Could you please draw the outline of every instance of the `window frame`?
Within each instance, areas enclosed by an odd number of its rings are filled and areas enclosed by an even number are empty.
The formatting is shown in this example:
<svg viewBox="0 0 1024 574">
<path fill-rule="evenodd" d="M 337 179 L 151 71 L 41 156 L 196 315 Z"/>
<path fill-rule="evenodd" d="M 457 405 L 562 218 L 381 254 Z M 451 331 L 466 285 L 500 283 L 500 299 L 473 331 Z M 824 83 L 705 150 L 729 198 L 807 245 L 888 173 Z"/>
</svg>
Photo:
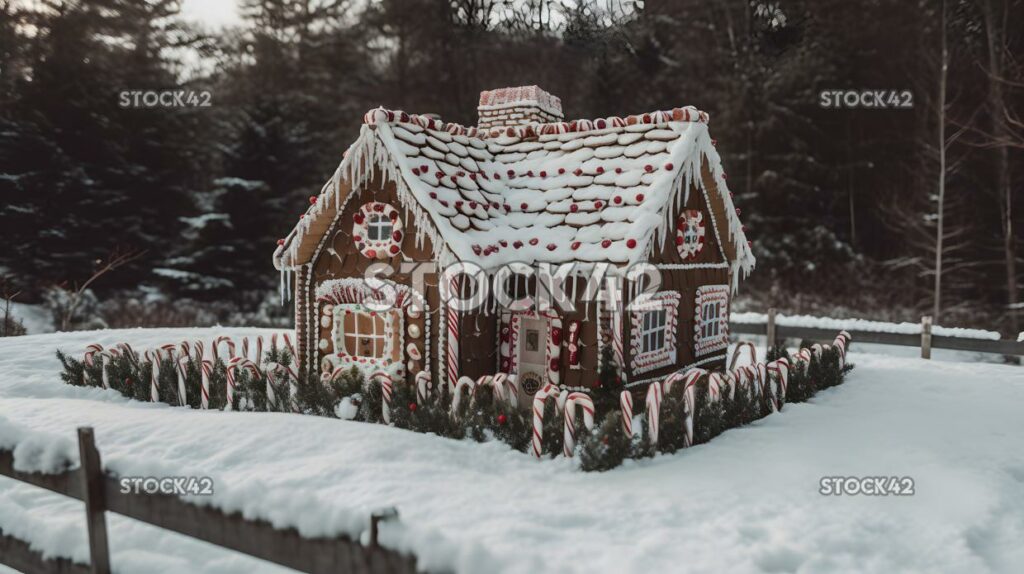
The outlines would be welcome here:
<svg viewBox="0 0 1024 574">
<path fill-rule="evenodd" d="M 697 288 L 695 299 L 694 318 L 694 351 L 695 357 L 702 357 L 728 348 L 728 334 L 729 297 L 730 291 L 728 285 L 704 285 Z"/>
<path fill-rule="evenodd" d="M 662 291 L 645 297 L 643 302 L 633 302 L 631 311 L 630 351 L 630 367 L 633 374 L 637 374 L 647 372 L 675 364 L 677 357 L 678 312 L 681 295 L 678 291 Z M 663 322 L 655 318 L 664 316 Z"/>
</svg>

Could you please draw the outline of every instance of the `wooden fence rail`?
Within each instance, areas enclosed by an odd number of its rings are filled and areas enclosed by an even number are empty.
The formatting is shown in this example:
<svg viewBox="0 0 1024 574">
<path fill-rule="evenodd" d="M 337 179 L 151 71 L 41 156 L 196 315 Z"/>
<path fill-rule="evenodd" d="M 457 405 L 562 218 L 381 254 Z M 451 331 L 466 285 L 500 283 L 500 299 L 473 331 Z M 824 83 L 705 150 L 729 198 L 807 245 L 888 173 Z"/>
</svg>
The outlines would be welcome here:
<svg viewBox="0 0 1024 574">
<path fill-rule="evenodd" d="M 92 428 L 80 428 L 79 441 L 82 466 L 56 474 L 15 471 L 13 451 L 0 449 L 0 475 L 85 502 L 91 561 L 90 565 L 83 565 L 64 559 L 45 559 L 24 542 L 0 531 L 0 563 L 27 572 L 54 572 L 106 574 L 111 571 L 104 512 L 112 512 L 245 554 L 304 572 L 317 573 L 390 574 L 416 573 L 416 558 L 380 547 L 376 540 L 379 520 L 396 518 L 394 509 L 369 517 L 371 543 L 367 547 L 346 536 L 305 538 L 295 528 L 279 529 L 267 521 L 246 519 L 239 513 L 226 513 L 211 507 L 198 506 L 168 494 L 123 493 L 118 479 L 102 473 L 99 454 L 94 447 Z"/>
<path fill-rule="evenodd" d="M 847 329 L 855 342 L 914 347 L 920 348 L 922 358 L 931 358 L 931 349 L 945 349 L 997 354 L 1009 356 L 1024 356 L 1024 343 L 1008 339 L 993 340 L 936 335 L 932 333 L 931 317 L 923 317 L 922 322 L 922 333 L 896 333 L 851 329 Z M 780 325 L 775 322 L 775 309 L 769 309 L 764 323 L 744 323 L 730 322 L 729 328 L 731 333 L 768 336 L 776 341 L 789 338 L 829 342 L 835 338 L 836 329 Z"/>
</svg>

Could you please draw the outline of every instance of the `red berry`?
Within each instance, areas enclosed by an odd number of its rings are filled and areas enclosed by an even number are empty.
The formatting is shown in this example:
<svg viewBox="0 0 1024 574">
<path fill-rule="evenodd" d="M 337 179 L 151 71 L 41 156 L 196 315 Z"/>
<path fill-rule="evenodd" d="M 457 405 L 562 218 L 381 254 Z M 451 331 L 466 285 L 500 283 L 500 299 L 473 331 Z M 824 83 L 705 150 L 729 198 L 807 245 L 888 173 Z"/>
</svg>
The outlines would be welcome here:
<svg viewBox="0 0 1024 574">
<path fill-rule="evenodd" d="M 601 242 L 601 246 L 604 248 L 608 248 L 611 244 L 612 243 L 611 240 L 606 239 Z"/>
<path fill-rule="evenodd" d="M 503 240 L 499 240 L 499 244 L 503 247 L 507 247 L 508 245 L 507 241 L 502 239 Z"/>
<path fill-rule="evenodd" d="M 546 171 L 541 171 L 539 174 L 541 178 L 546 178 L 547 176 L 547 175 Z"/>
<path fill-rule="evenodd" d="M 653 171 L 653 166 L 649 164 L 648 164 L 644 166 L 645 171 L 648 172 L 648 173 Z"/>
<path fill-rule="evenodd" d="M 300 214 L 299 217 L 299 219 L 304 219 L 305 215 L 306 214 Z"/>
<path fill-rule="evenodd" d="M 636 195 L 636 200 L 637 202 L 641 202 L 643 201 L 645 196 L 641 193 Z"/>
<path fill-rule="evenodd" d="M 442 179 L 444 175 L 443 172 L 439 171 L 435 174 L 437 178 L 438 179 Z"/>
<path fill-rule="evenodd" d="M 547 249 L 550 251 L 554 251 L 556 248 L 556 244 L 552 243 L 547 245 Z"/>
<path fill-rule="evenodd" d="M 399 246 L 395 245 L 391 245 L 389 249 L 390 253 L 394 254 L 398 254 L 400 250 Z"/>
<path fill-rule="evenodd" d="M 497 418 L 497 421 L 499 425 L 505 425 L 507 422 L 507 418 L 505 414 L 499 414 Z"/>
<path fill-rule="evenodd" d="M 310 204 L 316 204 L 317 202 L 317 197 L 315 196 L 310 196 L 309 198 Z"/>
<path fill-rule="evenodd" d="M 577 169 L 573 171 L 574 175 L 578 176 L 582 175 L 583 172 L 582 169 L 578 168 Z"/>
<path fill-rule="evenodd" d="M 524 203 L 521 203 L 520 207 L 522 210 L 526 210 L 528 208 L 528 204 L 526 202 L 522 202 Z"/>
<path fill-rule="evenodd" d="M 600 166 L 597 166 L 596 169 L 596 173 L 600 174 L 604 173 L 604 168 Z"/>
<path fill-rule="evenodd" d="M 574 213 L 578 211 L 579 207 L 577 204 L 571 204 L 569 208 L 571 213 L 572 212 Z"/>
<path fill-rule="evenodd" d="M 376 256 L 376 251 L 372 249 L 370 249 L 366 251 L 366 256 L 370 258 L 375 258 Z"/>
<path fill-rule="evenodd" d="M 559 168 L 558 172 L 560 175 L 565 173 L 565 169 L 563 168 Z"/>
<path fill-rule="evenodd" d="M 392 239 L 397 242 L 400 242 L 402 238 L 402 232 L 397 230 L 392 233 Z"/>
<path fill-rule="evenodd" d="M 515 174 L 514 170 L 511 170 L 511 169 L 507 171 L 507 175 L 511 178 L 515 176 Z"/>
<path fill-rule="evenodd" d="M 425 164 L 424 164 L 420 166 L 420 171 L 424 173 L 428 173 L 429 169 L 427 165 Z"/>
<path fill-rule="evenodd" d="M 613 199 L 614 203 L 617 204 L 621 204 L 622 202 L 622 197 L 620 196 L 615 196 Z"/>
<path fill-rule="evenodd" d="M 627 240 L 626 244 L 628 248 L 633 248 L 635 247 L 637 243 L 635 239 L 631 239 Z"/>
<path fill-rule="evenodd" d="M 623 170 L 622 169 L 621 167 L 617 167 L 616 166 L 615 171 L 617 174 L 621 174 Z"/>
<path fill-rule="evenodd" d="M 408 406 L 409 410 L 411 411 L 415 411 L 417 408 L 417 404 L 415 403 L 410 403 Z"/>
<path fill-rule="evenodd" d="M 676 245 L 682 245 L 684 240 L 685 239 L 681 236 L 677 236 L 676 239 Z"/>
<path fill-rule="evenodd" d="M 530 245 L 536 246 L 539 242 L 539 239 L 537 238 L 533 238 L 529 241 Z"/>
<path fill-rule="evenodd" d="M 665 167 L 666 170 L 672 170 L 674 166 L 673 165 L 670 161 L 669 163 L 666 163 L 664 167 Z"/>
<path fill-rule="evenodd" d="M 277 242 L 278 245 L 283 245 L 285 242 L 285 240 L 283 239 L 278 239 Z"/>
<path fill-rule="evenodd" d="M 516 249 L 518 249 L 522 247 L 523 245 L 522 241 L 518 241 L 518 240 L 513 243 L 513 247 Z"/>
<path fill-rule="evenodd" d="M 594 206 L 596 209 L 600 209 L 602 207 L 603 203 L 603 202 L 598 200 L 594 202 Z"/>
<path fill-rule="evenodd" d="M 475 210 L 477 207 L 477 202 L 473 201 L 470 201 L 469 204 L 470 208 Z"/>
<path fill-rule="evenodd" d="M 433 191 L 432 190 L 429 194 L 429 196 L 433 199 L 437 199 L 437 193 Z"/>
<path fill-rule="evenodd" d="M 581 246 L 581 242 L 577 241 L 576 241 L 571 244 L 571 248 L 572 250 L 576 250 Z"/>
<path fill-rule="evenodd" d="M 496 180 L 500 180 L 501 178 L 500 174 L 496 172 L 494 175 L 494 179 Z"/>
</svg>

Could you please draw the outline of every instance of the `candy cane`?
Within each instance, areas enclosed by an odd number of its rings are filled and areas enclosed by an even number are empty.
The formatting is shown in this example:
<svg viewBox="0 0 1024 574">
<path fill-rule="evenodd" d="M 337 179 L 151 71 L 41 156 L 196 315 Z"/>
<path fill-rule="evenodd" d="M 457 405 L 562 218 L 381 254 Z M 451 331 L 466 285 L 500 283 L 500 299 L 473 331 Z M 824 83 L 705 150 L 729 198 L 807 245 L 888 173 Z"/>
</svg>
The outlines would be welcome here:
<svg viewBox="0 0 1024 574">
<path fill-rule="evenodd" d="M 532 452 L 536 458 L 541 458 L 542 452 L 543 420 L 544 408 L 546 399 L 554 392 L 558 391 L 558 387 L 548 382 L 544 387 L 535 393 L 532 406 L 533 410 Z"/>
<path fill-rule="evenodd" d="M 774 360 L 775 370 L 779 376 L 779 380 L 780 398 L 784 403 L 788 386 L 788 379 L 790 368 L 789 361 L 784 357 Z"/>
<path fill-rule="evenodd" d="M 257 379 L 263 377 L 263 374 L 259 367 L 245 356 L 238 356 L 230 360 L 226 370 L 228 382 L 229 395 L 230 395 L 229 405 L 233 405 L 233 393 L 232 389 L 236 386 L 236 370 L 240 368 L 249 372 L 251 376 Z M 272 389 L 268 385 L 268 404 L 270 404 L 270 398 L 273 393 Z M 270 380 L 269 375 L 266 379 Z"/>
<path fill-rule="evenodd" d="M 478 378 L 472 390 L 471 405 L 476 403 L 478 392 L 484 387 L 491 387 L 495 401 L 505 402 L 505 390 L 503 386 L 495 382 L 495 377 L 489 375 L 485 375 Z"/>
<path fill-rule="evenodd" d="M 515 382 L 515 377 L 504 373 L 499 373 L 494 376 L 494 384 L 502 389 L 503 400 L 514 408 L 518 408 L 518 387 Z"/>
<path fill-rule="evenodd" d="M 751 342 L 748 341 L 744 342 L 739 342 L 734 349 L 730 363 L 729 371 L 736 370 L 736 366 L 740 353 L 743 348 L 749 349 L 750 364 L 753 364 L 757 362 L 757 353 L 756 348 Z"/>
<path fill-rule="evenodd" d="M 583 410 L 584 425 L 588 430 L 592 430 L 594 425 L 594 404 L 591 398 L 587 394 L 580 392 L 572 392 L 567 397 L 563 411 L 564 424 L 563 443 L 563 453 L 565 457 L 572 457 L 575 446 L 576 432 L 575 421 L 576 411 L 576 407 L 580 406 Z"/>
<path fill-rule="evenodd" d="M 235 357 L 235 342 L 229 337 L 223 336 L 215 338 L 212 344 L 212 352 L 214 361 L 219 360 L 219 351 L 221 344 L 226 344 L 228 349 L 228 358 L 227 362 Z"/>
<path fill-rule="evenodd" d="M 391 405 L 393 394 L 393 381 L 391 376 L 384 371 L 378 371 L 370 375 L 369 380 L 372 382 L 376 380 L 379 381 L 382 393 L 382 417 L 385 423 L 389 424 L 391 419 L 390 414 Z"/>
<path fill-rule="evenodd" d="M 460 327 L 458 309 L 449 302 L 445 307 L 447 316 L 446 358 L 447 368 L 447 378 L 450 392 L 454 391 L 459 379 L 458 374 L 459 336 Z M 450 289 L 452 294 L 458 293 L 458 282 L 457 277 L 452 277 L 450 281 Z"/>
<path fill-rule="evenodd" d="M 144 354 L 145 359 L 151 364 L 151 402 L 155 402 L 159 401 L 159 370 L 160 360 L 159 351 L 147 349 Z"/>
<path fill-rule="evenodd" d="M 87 346 L 83 359 L 85 365 L 91 369 L 94 365 L 95 354 L 102 353 L 103 349 L 102 344 L 94 343 Z M 83 385 L 87 384 L 85 369 L 83 371 Z"/>
<path fill-rule="evenodd" d="M 177 368 L 178 380 L 178 393 L 180 406 L 187 406 L 186 389 L 187 365 L 190 358 L 187 354 L 182 354 L 175 362 Z"/>
<path fill-rule="evenodd" d="M 295 348 L 288 333 L 283 333 L 282 336 L 284 343 L 285 348 L 288 350 L 294 360 L 297 356 Z"/>
<path fill-rule="evenodd" d="M 117 347 L 121 352 L 133 365 L 133 366 L 138 367 L 138 354 L 134 350 L 127 342 L 118 343 Z"/>
<path fill-rule="evenodd" d="M 204 360 L 200 359 L 201 379 L 201 409 L 205 410 L 209 408 L 209 398 L 210 380 L 214 366 L 213 362 L 209 360 Z"/>
<path fill-rule="evenodd" d="M 417 390 L 417 403 L 424 404 L 428 399 L 431 380 L 430 374 L 426 371 L 419 371 L 414 378 Z"/>
<path fill-rule="evenodd" d="M 465 392 L 472 394 L 476 384 L 473 380 L 463 375 L 458 381 L 455 386 L 453 393 L 450 413 L 452 417 L 457 418 L 459 413 L 459 408 L 461 401 L 462 394 Z"/>
<path fill-rule="evenodd" d="M 632 393 L 626 389 L 620 392 L 620 407 L 622 422 L 622 429 L 626 437 L 632 437 L 633 435 L 632 423 L 633 409 L 633 400 Z"/>
<path fill-rule="evenodd" d="M 237 357 L 232 357 L 228 362 L 226 369 L 226 411 L 233 411 L 234 393 L 236 385 L 235 371 L 242 359 Z"/>
<path fill-rule="evenodd" d="M 249 357 L 249 337 L 243 337 L 241 343 L 241 356 L 247 358 Z"/>
<path fill-rule="evenodd" d="M 109 378 L 107 370 L 107 358 L 114 358 L 109 349 L 99 353 L 101 374 L 101 384 L 104 389 L 109 389 Z"/>
<path fill-rule="evenodd" d="M 696 406 L 696 382 L 703 376 L 708 373 L 702 369 L 693 369 L 687 372 L 683 380 L 684 387 L 683 402 L 685 408 L 684 419 L 684 437 L 683 446 L 688 449 L 693 443 L 695 414 Z M 709 382 L 709 391 L 712 386 L 720 390 L 721 375 L 718 373 L 712 373 L 708 376 Z M 716 374 L 720 376 L 718 381 L 712 381 Z M 670 388 L 665 390 L 666 394 Z"/>
<path fill-rule="evenodd" d="M 262 365 L 263 345 L 263 336 L 257 336 L 255 340 L 255 344 L 254 355 L 252 358 L 253 362 L 258 366 Z"/>
<path fill-rule="evenodd" d="M 649 384 L 646 399 L 646 408 L 648 427 L 648 437 L 651 445 L 657 445 L 659 434 L 660 411 L 663 395 L 663 390 L 661 385 L 657 380 Z"/>
</svg>

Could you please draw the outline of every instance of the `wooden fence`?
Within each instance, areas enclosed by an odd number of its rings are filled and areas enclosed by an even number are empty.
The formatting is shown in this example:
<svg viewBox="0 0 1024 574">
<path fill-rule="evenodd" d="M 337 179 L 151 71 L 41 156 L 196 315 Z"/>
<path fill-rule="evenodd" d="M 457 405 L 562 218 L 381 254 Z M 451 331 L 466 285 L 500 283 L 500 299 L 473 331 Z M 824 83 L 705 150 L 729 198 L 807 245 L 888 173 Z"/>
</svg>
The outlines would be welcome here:
<svg viewBox="0 0 1024 574">
<path fill-rule="evenodd" d="M 922 329 L 920 334 L 910 333 L 894 333 L 851 329 L 847 329 L 855 343 L 871 343 L 887 345 L 907 346 L 920 348 L 922 358 L 931 359 L 931 349 L 944 349 L 998 354 L 1008 356 L 1024 356 L 1024 343 L 1008 339 L 992 340 L 936 335 L 932 335 L 932 318 L 927 316 L 922 318 Z M 789 338 L 822 341 L 833 341 L 837 329 L 779 325 L 775 321 L 776 315 L 775 309 L 769 309 L 764 323 L 742 323 L 730 322 L 730 333 L 765 336 L 771 341 L 777 341 Z"/>
<path fill-rule="evenodd" d="M 168 494 L 123 493 L 118 479 L 102 473 L 99 453 L 96 449 L 92 428 L 78 429 L 81 466 L 56 474 L 31 473 L 14 470 L 13 451 L 0 449 L 0 475 L 84 501 L 91 561 L 87 566 L 65 559 L 44 558 L 26 543 L 0 530 L 0 563 L 24 572 L 94 573 L 105 574 L 111 571 L 105 513 L 109 511 L 248 555 L 309 573 L 402 574 L 416 572 L 416 558 L 377 545 L 378 521 L 396 518 L 394 508 L 369 516 L 370 544 L 366 547 L 346 536 L 331 538 L 305 538 L 294 528 L 280 529 L 263 520 L 247 520 L 239 513 L 226 513 L 210 507 L 198 506 Z"/>
</svg>

